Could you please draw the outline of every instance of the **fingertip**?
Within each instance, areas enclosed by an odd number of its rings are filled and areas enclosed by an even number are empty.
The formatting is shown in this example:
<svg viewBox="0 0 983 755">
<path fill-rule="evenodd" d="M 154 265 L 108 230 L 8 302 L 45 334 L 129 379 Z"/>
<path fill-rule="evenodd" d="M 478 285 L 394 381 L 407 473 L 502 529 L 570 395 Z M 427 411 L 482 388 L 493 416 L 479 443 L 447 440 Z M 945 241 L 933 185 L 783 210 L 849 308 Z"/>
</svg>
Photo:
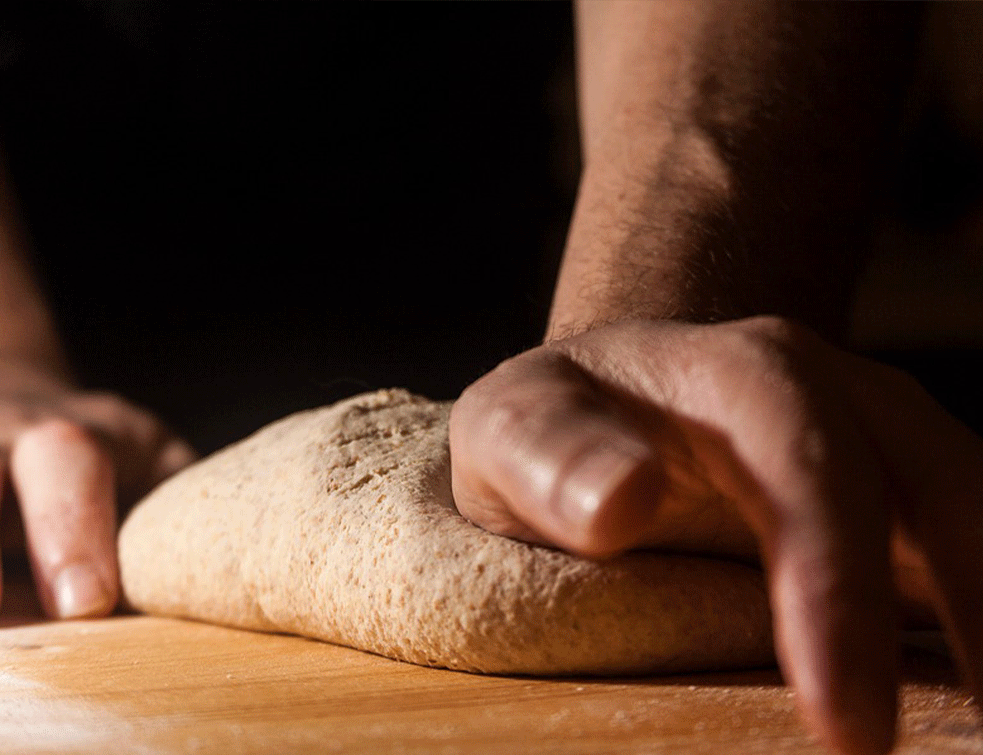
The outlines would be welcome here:
<svg viewBox="0 0 983 755">
<path fill-rule="evenodd" d="M 799 574 L 794 580 L 786 574 L 775 592 L 776 643 L 782 667 L 796 692 L 798 707 L 807 726 L 833 751 L 850 755 L 881 755 L 892 750 L 896 740 L 898 701 L 896 637 L 887 600 L 860 601 L 814 589 L 823 581 L 816 572 L 810 575 Z"/>
<path fill-rule="evenodd" d="M 893 721 L 889 724 L 883 722 L 875 724 L 872 719 L 858 720 L 851 716 L 850 720 L 845 720 L 841 717 L 826 722 L 822 725 L 813 727 L 819 731 L 820 738 L 832 752 L 844 753 L 842 755 L 886 755 L 893 750 L 896 742 L 896 725 Z"/>
<path fill-rule="evenodd" d="M 842 687 L 825 695 L 800 700 L 799 707 L 808 726 L 827 746 L 831 751 L 851 755 L 885 755 L 893 750 L 897 734 L 897 694 L 893 685 L 879 685 L 866 680 L 861 683 Z"/>
<path fill-rule="evenodd" d="M 52 580 L 53 607 L 55 616 L 62 619 L 94 618 L 107 615 L 112 612 L 118 600 L 118 590 L 114 582 L 110 585 L 93 565 L 84 563 L 75 563 L 62 568 Z"/>
<path fill-rule="evenodd" d="M 116 503 L 115 488 L 116 471 L 112 457 L 93 432 L 78 424 L 55 417 L 27 429 L 16 439 L 11 454 L 11 474 L 23 517 L 30 557 L 39 595 L 48 615 L 59 618 L 77 618 L 107 614 L 115 607 L 118 595 L 118 570 L 115 545 Z"/>
<path fill-rule="evenodd" d="M 852 679 L 835 683 L 818 694 L 801 694 L 798 707 L 807 725 L 832 751 L 850 755 L 884 755 L 892 751 L 896 742 L 898 712 L 897 689 L 892 675 L 875 678 L 858 668 Z"/>
<path fill-rule="evenodd" d="M 945 642 L 948 649 L 955 658 L 962 682 L 971 695 L 979 719 L 983 724 L 983 661 L 983 602 L 978 598 L 979 590 L 973 590 L 973 596 L 954 603 L 949 595 L 940 596 L 938 607 L 940 618 L 945 629 Z M 962 592 L 962 596 L 967 596 L 967 592 Z"/>
</svg>

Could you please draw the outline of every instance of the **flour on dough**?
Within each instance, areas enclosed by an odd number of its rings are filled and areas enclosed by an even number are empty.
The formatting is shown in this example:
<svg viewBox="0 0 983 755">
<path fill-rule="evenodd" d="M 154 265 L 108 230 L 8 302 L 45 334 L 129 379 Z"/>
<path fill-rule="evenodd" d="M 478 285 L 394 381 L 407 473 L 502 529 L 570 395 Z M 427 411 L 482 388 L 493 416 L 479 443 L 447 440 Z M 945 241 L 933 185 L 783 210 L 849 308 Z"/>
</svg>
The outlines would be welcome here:
<svg viewBox="0 0 983 755">
<path fill-rule="evenodd" d="M 759 571 L 730 562 L 641 552 L 599 563 L 493 535 L 468 523 L 456 512 L 451 495 L 447 437 L 449 404 L 432 402 L 400 390 L 385 390 L 358 396 L 325 408 L 294 414 L 203 460 L 160 485 L 131 513 L 121 531 L 119 547 L 124 593 L 133 606 L 148 613 L 186 617 L 243 628 L 300 634 L 419 664 L 490 673 L 567 674 L 653 673 L 758 666 L 772 661 L 768 600 Z"/>
</svg>

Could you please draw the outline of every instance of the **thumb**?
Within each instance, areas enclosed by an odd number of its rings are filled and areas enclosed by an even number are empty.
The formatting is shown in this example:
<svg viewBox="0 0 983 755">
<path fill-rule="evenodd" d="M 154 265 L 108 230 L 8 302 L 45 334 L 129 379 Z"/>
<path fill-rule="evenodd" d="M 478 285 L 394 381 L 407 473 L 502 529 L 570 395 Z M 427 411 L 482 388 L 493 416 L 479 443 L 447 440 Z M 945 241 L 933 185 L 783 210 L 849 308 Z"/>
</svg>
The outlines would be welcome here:
<svg viewBox="0 0 983 755">
<path fill-rule="evenodd" d="M 584 556 L 603 557 L 647 542 L 650 523 L 667 481 L 646 433 L 570 359 L 543 346 L 506 362 L 467 389 L 453 407 L 450 423 L 450 440 L 453 493 L 461 514 L 472 522 L 498 534 L 555 545 Z"/>
</svg>

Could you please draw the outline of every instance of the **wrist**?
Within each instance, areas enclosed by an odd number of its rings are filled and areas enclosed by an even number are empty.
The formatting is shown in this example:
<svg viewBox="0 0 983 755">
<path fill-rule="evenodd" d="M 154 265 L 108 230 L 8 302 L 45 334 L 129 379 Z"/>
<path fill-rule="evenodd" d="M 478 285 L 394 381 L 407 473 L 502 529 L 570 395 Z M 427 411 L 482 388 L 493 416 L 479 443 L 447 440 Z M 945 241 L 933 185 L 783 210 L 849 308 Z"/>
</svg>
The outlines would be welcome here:
<svg viewBox="0 0 983 755">
<path fill-rule="evenodd" d="M 641 155 L 597 156 L 585 169 L 550 315 L 549 338 L 576 333 L 604 324 L 625 319 L 675 319 L 703 322 L 732 319 L 756 312 L 745 300 L 752 290 L 750 271 L 742 268 L 730 245 L 736 240 L 734 175 L 711 141 L 692 128 L 678 133 L 654 151 L 660 160 L 642 168 Z"/>
</svg>

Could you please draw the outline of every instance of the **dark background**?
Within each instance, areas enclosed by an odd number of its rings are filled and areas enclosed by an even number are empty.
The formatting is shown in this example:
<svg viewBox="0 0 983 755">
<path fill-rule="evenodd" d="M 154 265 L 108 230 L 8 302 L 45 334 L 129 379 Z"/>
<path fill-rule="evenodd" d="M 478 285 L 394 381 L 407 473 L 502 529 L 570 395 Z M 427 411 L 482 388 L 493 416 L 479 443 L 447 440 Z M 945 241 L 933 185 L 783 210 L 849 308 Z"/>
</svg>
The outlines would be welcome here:
<svg viewBox="0 0 983 755">
<path fill-rule="evenodd" d="M 541 334 L 575 188 L 577 151 L 572 78 L 572 12 L 566 2 L 496 3 L 214 3 L 115 2 L 11 3 L 0 9 L 0 134 L 34 242 L 36 264 L 82 382 L 89 387 L 113 389 L 153 409 L 205 453 L 293 410 L 324 404 L 362 390 L 397 385 L 438 398 L 450 398 L 502 359 L 535 344 Z"/>
</svg>

